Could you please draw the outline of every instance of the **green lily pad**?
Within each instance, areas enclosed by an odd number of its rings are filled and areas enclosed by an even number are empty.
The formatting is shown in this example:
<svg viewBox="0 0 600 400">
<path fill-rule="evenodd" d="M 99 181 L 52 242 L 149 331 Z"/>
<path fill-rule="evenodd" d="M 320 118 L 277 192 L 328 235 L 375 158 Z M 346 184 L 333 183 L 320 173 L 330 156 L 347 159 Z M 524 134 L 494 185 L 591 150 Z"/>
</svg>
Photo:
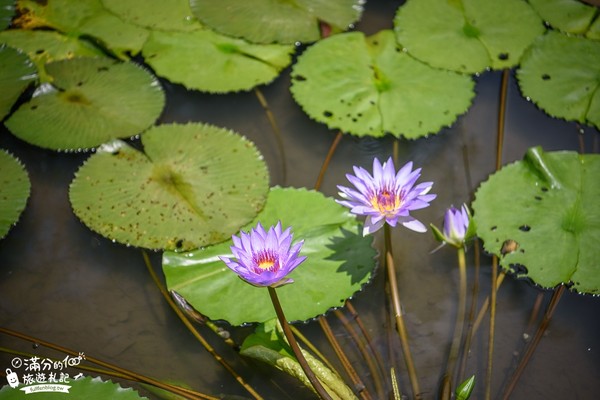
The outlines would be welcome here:
<svg viewBox="0 0 600 400">
<path fill-rule="evenodd" d="M 473 206 L 478 235 L 483 239 L 485 249 L 499 257 L 501 266 L 508 271 L 512 271 L 518 278 L 527 278 L 545 288 L 552 288 L 562 283 L 572 285 L 573 289 L 581 293 L 600 294 L 600 265 L 598 261 L 598 245 L 600 241 L 600 188 L 597 181 L 600 174 L 600 156 L 596 154 L 584 155 L 566 151 L 545 153 L 539 148 L 532 148 L 527 153 L 525 159 L 506 166 L 491 176 L 477 191 Z"/>
<path fill-rule="evenodd" d="M 13 17 L 15 13 L 14 0 L 0 0 L 0 30 L 6 29 L 11 23 Z"/>
<path fill-rule="evenodd" d="M 38 397 L 47 400 L 62 400 L 70 398 L 78 399 L 99 400 L 111 399 L 118 400 L 133 400 L 148 399 L 145 397 L 141 397 L 136 391 L 131 388 L 124 388 L 117 384 L 110 381 L 104 381 L 98 377 L 86 377 L 78 379 L 69 379 L 67 383 L 58 382 L 47 385 L 65 386 L 66 393 L 57 391 L 38 393 L 34 391 L 28 394 L 22 390 L 26 387 L 37 386 L 35 385 L 20 386 L 19 388 L 12 388 L 6 385 L 0 389 L 0 399 L 5 400 L 26 400 L 32 397 Z"/>
<path fill-rule="evenodd" d="M 0 150 L 0 171 L 3 171 L 0 175 L 0 238 L 5 237 L 11 227 L 15 224 L 26 205 L 30 192 L 30 183 L 28 175 L 22 164 L 15 158 L 3 150 Z"/>
<path fill-rule="evenodd" d="M 171 125 L 154 126 L 141 137 L 144 153 L 121 141 L 114 141 L 99 148 L 78 171 L 70 189 L 70 200 L 75 213 L 89 228 L 112 240 L 131 245 L 153 249 L 187 250 L 223 241 L 255 217 L 264 204 L 268 187 L 268 173 L 265 163 L 253 144 L 239 135 L 225 129 L 203 124 Z"/>
<path fill-rule="evenodd" d="M 41 81 L 45 82 L 49 80 L 45 71 L 45 64 L 54 61 L 69 59 L 76 57 L 103 57 L 104 55 L 99 49 L 87 42 L 79 40 L 75 38 L 63 35 L 57 32 L 40 30 L 33 31 L 29 30 L 12 29 L 0 32 L 0 44 L 4 43 L 12 47 L 20 50 L 27 54 L 37 67 L 39 76 Z"/>
<path fill-rule="evenodd" d="M 103 5 L 111 12 L 127 22 L 153 30 L 176 31 L 183 31 L 187 32 L 200 29 L 201 25 L 191 12 L 188 0 L 129 0 L 125 1 L 119 0 L 101 0 Z"/>
<path fill-rule="evenodd" d="M 575 34 L 585 35 L 590 28 L 593 21 L 598 13 L 598 8 L 577 0 L 528 0 L 529 3 L 543 19 L 547 23 L 551 26 L 563 32 Z"/>
<path fill-rule="evenodd" d="M 467 0 L 457 1 L 435 0 L 409 0 L 399 8 L 394 21 L 395 30 L 398 42 L 413 56 L 433 66 L 461 72 L 472 73 L 482 72 L 487 68 L 498 69 L 509 68 L 518 64 L 523 53 L 535 38 L 545 31 L 542 21 L 532 8 L 524 0 Z"/>
<path fill-rule="evenodd" d="M 45 28 L 52 28 L 75 37 L 87 36 L 92 38 L 119 57 L 123 59 L 127 58 L 126 52 L 135 55 L 140 51 L 149 34 L 145 28 L 125 22 L 105 9 L 100 0 L 82 0 L 78 1 L 66 0 L 53 0 L 42 2 L 31 0 L 18 0 L 19 8 L 22 13 L 17 21 L 18 26 L 26 29 Z"/>
<path fill-rule="evenodd" d="M 144 46 L 142 53 L 146 61 L 158 75 L 166 78 L 173 82 L 180 83 L 190 89 L 219 93 L 245 90 L 249 90 L 258 85 L 268 83 L 277 77 L 281 71 L 291 63 L 291 56 L 295 50 L 293 46 L 275 45 L 259 45 L 221 35 L 207 29 L 187 33 L 154 31 Z"/>
<path fill-rule="evenodd" d="M 299 0 L 292 2 L 285 0 L 257 0 L 250 2 L 231 0 L 222 0 L 217 2 L 209 0 L 190 0 L 191 9 L 200 21 L 215 30 L 226 35 L 243 38 L 253 43 L 272 43 L 293 44 L 297 42 L 313 42 L 321 39 L 321 24 L 327 24 L 334 33 L 344 31 L 361 17 L 363 0 L 340 0 L 336 1 L 318 0 Z"/>
<path fill-rule="evenodd" d="M 371 246 L 373 237 L 362 237 L 362 227 L 347 209 L 316 191 L 287 188 L 273 188 L 270 192 L 264 209 L 253 221 L 241 229 L 247 232 L 259 222 L 267 228 L 281 221 L 283 227 L 291 227 L 295 241 L 304 240 L 301 253 L 308 258 L 289 275 L 295 282 L 278 288 L 277 292 L 288 320 L 306 320 L 325 313 L 333 307 L 339 307 L 369 280 L 375 265 L 376 252 Z M 202 314 L 213 320 L 226 320 L 235 325 L 251 322 L 262 322 L 273 319 L 276 315 L 267 290 L 252 286 L 244 282 L 221 261 L 217 256 L 231 256 L 231 239 L 227 242 L 186 253 L 167 252 L 163 253 L 163 268 L 168 288 L 177 292 Z"/>
<path fill-rule="evenodd" d="M 474 82 L 469 76 L 432 68 L 414 59 L 398 49 L 393 32 L 388 29 L 367 38 L 360 32 L 343 33 L 317 42 L 304 52 L 293 67 L 291 92 L 294 98 L 311 118 L 326 125 L 332 129 L 338 129 L 356 135 L 381 137 L 388 133 L 412 139 L 439 132 L 442 127 L 452 124 L 460 114 L 467 110 L 474 96 Z"/>
<path fill-rule="evenodd" d="M 14 135 L 29 143 L 42 147 L 57 150 L 68 149 L 72 150 L 92 148 L 117 137 L 130 137 L 140 133 L 152 125 L 161 113 L 165 100 L 163 91 L 155 77 L 135 64 L 118 62 L 107 58 L 78 58 L 78 59 L 58 61 L 46 65 L 47 72 L 53 79 L 52 85 L 45 84 L 29 102 L 22 105 L 5 123 Z"/>
<path fill-rule="evenodd" d="M 37 78 L 36 70 L 29 58 L 24 54 L 12 48 L 0 44 L 0 91 L 2 95 L 0 98 L 0 121 L 10 112 L 13 105 L 26 88 Z"/>
<path fill-rule="evenodd" d="M 600 129 L 600 42 L 580 37 L 568 36 L 557 32 L 549 31 L 546 35 L 538 39 L 524 57 L 522 64 L 517 73 L 518 80 L 522 93 L 536 103 L 539 107 L 552 116 L 595 126 Z"/>
</svg>

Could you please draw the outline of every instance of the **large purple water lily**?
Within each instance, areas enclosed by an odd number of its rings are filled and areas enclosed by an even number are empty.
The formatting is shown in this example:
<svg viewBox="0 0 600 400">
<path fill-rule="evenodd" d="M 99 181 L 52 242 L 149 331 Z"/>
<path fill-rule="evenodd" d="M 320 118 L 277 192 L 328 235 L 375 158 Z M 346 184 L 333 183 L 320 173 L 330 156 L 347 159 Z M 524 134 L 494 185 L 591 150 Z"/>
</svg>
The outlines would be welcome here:
<svg viewBox="0 0 600 400">
<path fill-rule="evenodd" d="M 365 168 L 353 166 L 354 175 L 349 174 L 345 175 L 355 188 L 350 188 L 342 186 L 338 186 L 342 200 L 335 200 L 340 204 L 350 208 L 352 213 L 366 216 L 363 235 L 373 233 L 382 227 L 386 222 L 391 226 L 395 226 L 399 223 L 409 229 L 419 232 L 425 232 L 426 228 L 422 223 L 411 216 L 411 211 L 427 207 L 436 196 L 435 194 L 428 194 L 433 184 L 432 182 L 421 183 L 414 186 L 420 175 L 421 168 L 412 170 L 412 162 L 408 162 L 396 173 L 393 161 L 390 157 L 383 165 L 376 157 L 373 162 L 373 176 Z"/>
<path fill-rule="evenodd" d="M 221 255 L 220 259 L 243 280 L 255 286 L 264 287 L 268 286 L 277 287 L 294 281 L 286 276 L 307 258 L 303 256 L 299 256 L 299 252 L 303 244 L 303 240 L 291 246 L 293 236 L 289 227 L 283 232 L 279 221 L 275 227 L 271 227 L 266 232 L 260 223 L 248 233 L 240 232 L 240 237 L 232 236 L 233 245 L 231 250 L 236 260 Z"/>
</svg>

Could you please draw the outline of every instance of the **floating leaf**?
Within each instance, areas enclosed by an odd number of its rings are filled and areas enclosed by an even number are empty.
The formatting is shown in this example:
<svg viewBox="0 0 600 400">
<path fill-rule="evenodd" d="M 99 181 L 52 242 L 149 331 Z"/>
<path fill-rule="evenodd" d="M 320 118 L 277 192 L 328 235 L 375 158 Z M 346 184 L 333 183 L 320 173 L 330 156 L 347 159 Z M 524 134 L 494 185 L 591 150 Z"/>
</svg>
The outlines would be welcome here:
<svg viewBox="0 0 600 400">
<path fill-rule="evenodd" d="M 372 237 L 362 237 L 362 228 L 356 220 L 343 206 L 317 192 L 303 189 L 273 188 L 270 192 L 265 207 L 255 220 L 242 229 L 246 232 L 255 227 L 258 221 L 267 228 L 281 221 L 284 228 L 291 225 L 295 241 L 305 240 L 301 253 L 308 258 L 289 275 L 295 282 L 277 289 L 282 304 L 288 320 L 305 320 L 324 313 L 331 308 L 340 306 L 369 280 L 375 265 L 375 250 L 371 247 Z M 213 320 L 224 319 L 235 325 L 251 322 L 263 322 L 276 317 L 266 289 L 252 286 L 244 282 L 219 259 L 220 255 L 231 257 L 231 240 L 220 244 L 186 253 L 164 252 L 163 257 L 163 266 L 168 288 L 177 292 L 202 314 Z"/>
<path fill-rule="evenodd" d="M 452 124 L 459 115 L 467 110 L 474 95 L 474 83 L 470 77 L 449 71 L 434 69 L 414 59 L 398 49 L 392 31 L 384 30 L 369 38 L 358 32 L 339 34 L 318 42 L 304 52 L 293 67 L 291 91 L 295 99 L 309 116 L 331 128 L 361 136 L 383 136 L 387 133 L 412 139 L 438 132 L 443 126 Z"/>
<path fill-rule="evenodd" d="M 230 131 L 208 125 L 198 124 L 176 125 L 155 126 L 142 135 L 143 153 L 121 141 L 115 141 L 99 148 L 78 171 L 70 189 L 70 200 L 76 215 L 91 229 L 106 237 L 119 242 L 152 249 L 189 249 L 224 241 L 255 216 L 263 206 L 268 188 L 268 174 L 264 161 L 252 143 Z"/>
<path fill-rule="evenodd" d="M 547 23 L 551 26 L 564 32 L 585 35 L 589 29 L 595 17 L 598 12 L 597 8 L 577 0 L 527 0 L 530 4 L 542 18 Z"/>
<path fill-rule="evenodd" d="M 248 90 L 260 84 L 268 83 L 278 76 L 281 71 L 290 64 L 294 46 L 272 45 L 259 45 L 221 35 L 206 29 L 197 31 L 186 33 L 153 31 L 143 50 L 143 55 L 146 61 L 158 75 L 166 78 L 173 82 L 180 83 L 191 89 L 220 93 L 233 91 Z"/>
<path fill-rule="evenodd" d="M 201 25 L 191 12 L 188 0 L 129 0 L 125 1 L 119 0 L 101 0 L 103 5 L 110 11 L 125 21 L 134 24 L 154 30 L 177 31 L 184 31 L 188 32 L 201 28 Z"/>
<path fill-rule="evenodd" d="M 0 30 L 6 29 L 11 23 L 13 17 L 15 13 L 14 0 L 0 0 Z"/>
<path fill-rule="evenodd" d="M 409 0 L 399 8 L 394 23 L 397 40 L 413 56 L 433 66 L 461 72 L 474 73 L 480 72 L 489 67 L 496 69 L 509 68 L 517 65 L 524 51 L 536 37 L 543 33 L 545 29 L 540 18 L 524 0 L 467 0 L 457 1 L 435 0 Z"/>
<path fill-rule="evenodd" d="M 342 0 L 334 1 L 312 0 L 300 0 L 292 2 L 280 0 L 257 0 L 250 2 L 246 2 L 234 0 L 222 0 L 217 2 L 209 0 L 190 0 L 191 9 L 198 19 L 215 30 L 226 35 L 243 38 L 253 43 L 272 43 L 293 44 L 297 42 L 314 42 L 321 38 L 321 25 L 325 24 L 334 32 L 345 31 L 360 18 L 362 12 L 364 0 Z"/>
<path fill-rule="evenodd" d="M 20 400 L 27 399 L 38 396 L 46 400 L 80 399 L 97 400 L 111 399 L 118 400 L 132 400 L 147 399 L 146 397 L 142 397 L 135 391 L 131 388 L 124 388 L 117 384 L 110 381 L 104 381 L 98 377 L 85 377 L 78 379 L 70 379 L 65 383 L 60 382 L 54 383 L 46 383 L 41 385 L 48 386 L 63 387 L 67 392 L 65 393 L 57 391 L 49 392 L 45 391 L 41 394 L 34 391 L 29 394 L 23 391 L 24 387 L 14 388 L 7 385 L 0 390 L 0 399 L 5 400 Z M 27 385 L 26 387 L 34 387 L 37 385 Z"/>
<path fill-rule="evenodd" d="M 561 283 L 572 284 L 574 289 L 581 293 L 600 294 L 600 265 L 597 259 L 600 240 L 600 186 L 597 181 L 600 174 L 600 155 L 580 155 L 574 152 L 557 152 L 545 153 L 539 148 L 531 148 L 523 160 L 506 166 L 491 176 L 477 191 L 473 206 L 478 235 L 483 239 L 486 250 L 497 255 L 503 268 L 514 273 L 519 277 L 528 278 L 542 287 L 551 288 Z"/>
<path fill-rule="evenodd" d="M 12 48 L 0 44 L 0 92 L 2 95 L 0 98 L 0 121 L 10 112 L 13 105 L 30 83 L 36 79 L 35 68 L 28 57 L 24 54 Z"/>
<path fill-rule="evenodd" d="M 538 39 L 524 57 L 522 64 L 517 72 L 517 76 L 523 95 L 528 97 L 546 112 L 552 116 L 594 125 L 600 129 L 600 42 L 580 37 L 568 36 L 557 32 L 549 31 L 546 35 Z"/>
<path fill-rule="evenodd" d="M 65 60 L 47 64 L 46 70 L 53 79 L 52 86 L 45 84 L 28 103 L 22 105 L 5 123 L 12 133 L 23 140 L 35 145 L 56 150 L 92 148 L 117 137 L 129 137 L 138 134 L 154 123 L 160 114 L 165 102 L 164 93 L 155 77 L 135 64 L 118 62 L 107 58 L 81 58 L 70 60 Z"/>
<path fill-rule="evenodd" d="M 100 42 L 102 46 L 113 52 L 122 59 L 128 58 L 125 53 L 128 52 L 134 55 L 140 51 L 149 34 L 147 30 L 139 26 L 127 23 L 105 9 L 100 0 L 53 0 L 42 2 L 34 0 L 19 0 L 19 8 L 22 12 L 17 21 L 18 26 L 28 29 L 41 28 L 52 28 L 76 37 L 87 35 Z"/>
<path fill-rule="evenodd" d="M 101 57 L 105 55 L 98 49 L 85 41 L 81 41 L 76 38 L 66 36 L 57 32 L 37 30 L 36 31 L 12 29 L 0 32 L 0 42 L 22 51 L 27 54 L 37 67 L 39 76 L 42 81 L 48 81 L 45 71 L 45 64 L 54 61 L 68 59 L 75 57 Z"/>
<path fill-rule="evenodd" d="M 11 227 L 15 224 L 26 205 L 30 192 L 30 183 L 28 175 L 25 169 L 18 160 L 3 150 L 0 150 L 0 171 L 3 171 L 0 175 L 0 238 L 5 237 Z"/>
</svg>

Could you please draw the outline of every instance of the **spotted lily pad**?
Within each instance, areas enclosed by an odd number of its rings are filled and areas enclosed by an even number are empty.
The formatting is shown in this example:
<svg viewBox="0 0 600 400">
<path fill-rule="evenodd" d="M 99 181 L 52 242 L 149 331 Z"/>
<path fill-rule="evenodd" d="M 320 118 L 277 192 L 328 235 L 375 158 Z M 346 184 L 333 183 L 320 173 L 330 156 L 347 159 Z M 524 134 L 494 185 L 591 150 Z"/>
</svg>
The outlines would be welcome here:
<svg viewBox="0 0 600 400">
<path fill-rule="evenodd" d="M 37 77 L 35 68 L 28 57 L 24 54 L 16 50 L 6 46 L 0 45 L 0 92 L 2 95 L 0 98 L 0 121 L 10 112 L 12 106 L 23 92 Z"/>
<path fill-rule="evenodd" d="M 75 57 L 101 57 L 105 55 L 97 48 L 87 42 L 52 31 L 38 30 L 34 31 L 17 29 L 12 29 L 0 32 L 0 44 L 4 43 L 12 47 L 20 50 L 27 54 L 37 67 L 40 80 L 45 82 L 49 80 L 45 72 L 45 64 L 49 62 L 67 59 L 71 59 Z"/>
<path fill-rule="evenodd" d="M 188 0 L 129 0 L 125 1 L 119 0 L 101 0 L 103 5 L 111 12 L 118 16 L 125 21 L 131 23 L 154 30 L 175 31 L 192 31 L 201 28 L 201 25 L 191 12 Z"/>
<path fill-rule="evenodd" d="M 199 20 L 213 29 L 226 35 L 243 38 L 251 42 L 260 43 L 272 43 L 293 44 L 297 42 L 313 42 L 321 38 L 323 25 L 327 26 L 328 31 L 338 32 L 346 30 L 361 17 L 363 0 L 340 0 L 334 1 L 312 0 L 299 0 L 291 2 L 284 0 L 257 0 L 250 2 L 231 0 L 212 1 L 208 0 L 190 0 L 191 9 Z"/>
<path fill-rule="evenodd" d="M 146 61 L 158 75 L 166 78 L 173 82 L 180 83 L 191 89 L 220 93 L 235 91 L 248 90 L 260 84 L 268 83 L 277 77 L 281 71 L 290 64 L 294 47 L 285 45 L 259 45 L 221 35 L 207 29 L 191 32 L 167 32 L 153 31 L 143 50 L 143 55 Z"/>
<path fill-rule="evenodd" d="M 412 58 L 398 48 L 392 31 L 386 30 L 367 38 L 360 32 L 344 33 L 319 41 L 304 52 L 293 67 L 291 91 L 295 99 L 310 117 L 325 124 L 330 128 L 361 136 L 383 136 L 387 133 L 412 139 L 438 132 L 444 126 L 452 124 L 460 114 L 467 110 L 474 96 L 474 83 L 470 77 L 450 71 L 435 69 Z"/>
<path fill-rule="evenodd" d="M 51 28 L 76 37 L 86 36 L 100 43 L 104 48 L 108 49 L 120 58 L 127 58 L 126 52 L 135 55 L 140 51 L 149 33 L 145 28 L 125 22 L 105 9 L 100 0 L 52 0 L 41 2 L 34 0 L 19 0 L 18 4 L 21 14 L 16 22 L 19 27 L 26 29 Z"/>
<path fill-rule="evenodd" d="M 4 150 L 0 150 L 0 238 L 6 236 L 11 226 L 15 224 L 26 205 L 30 190 L 30 183 L 28 175 L 26 171 L 19 161 Z"/>
<path fill-rule="evenodd" d="M 239 135 L 224 129 L 202 124 L 172 125 L 153 126 L 142 137 L 144 153 L 121 141 L 114 141 L 99 148 L 78 171 L 70 189 L 70 200 L 76 215 L 91 229 L 110 239 L 123 243 L 151 249 L 189 249 L 220 242 L 227 239 L 242 226 L 252 220 L 263 206 L 268 188 L 268 174 L 265 163 L 253 144 Z"/>
<path fill-rule="evenodd" d="M 483 239 L 486 250 L 498 256 L 502 267 L 520 278 L 526 278 L 543 287 L 550 288 L 562 283 L 572 285 L 573 289 L 581 293 L 600 294 L 600 265 L 598 261 L 598 245 L 600 241 L 600 188 L 597 181 L 600 174 L 600 156 L 596 154 L 584 155 L 566 151 L 545 153 L 539 148 L 531 148 L 523 160 L 504 167 L 483 183 L 477 191 L 473 206 L 478 235 Z"/>
<path fill-rule="evenodd" d="M 34 145 L 56 150 L 67 149 L 83 149 L 95 147 L 114 138 L 130 137 L 140 133 L 149 127 L 160 116 L 165 100 L 163 91 L 155 77 L 135 64 L 118 62 L 107 58 L 80 58 L 54 62 L 46 65 L 47 73 L 53 78 L 52 85 L 44 85 L 28 103 L 23 104 L 6 122 L 6 126 L 18 137 Z"/>
<path fill-rule="evenodd" d="M 408 0 L 398 11 L 394 21 L 395 30 L 398 41 L 411 55 L 433 66 L 461 72 L 472 73 L 480 72 L 488 68 L 499 69 L 512 67 L 518 64 L 523 52 L 537 36 L 543 33 L 545 29 L 541 20 L 532 8 L 523 0 L 466 0 L 458 1 L 436 0 Z"/>
<path fill-rule="evenodd" d="M 13 17 L 15 13 L 14 0 L 0 0 L 0 30 L 6 29 L 11 23 Z"/>
<path fill-rule="evenodd" d="M 586 35 L 590 30 L 599 12 L 598 8 L 584 3 L 578 0 L 527 0 L 531 5 L 546 22 L 553 27 L 567 33 Z"/>
<path fill-rule="evenodd" d="M 136 400 L 147 399 L 146 397 L 142 397 L 134 390 L 130 388 L 124 388 L 117 384 L 110 381 L 104 381 L 98 377 L 86 377 L 78 379 L 68 379 L 68 382 L 44 383 L 43 386 L 54 386 L 55 391 L 43 391 L 43 394 L 32 390 L 30 394 L 25 391 L 27 387 L 33 388 L 37 385 L 28 385 L 17 388 L 12 388 L 7 385 L 0 389 L 0 399 L 5 400 L 22 400 L 31 397 L 38 397 L 47 400 L 60 400 L 72 398 L 78 399 L 99 400 L 109 399 L 120 400 Z M 66 392 L 59 391 L 58 387 L 62 387 Z"/>
<path fill-rule="evenodd" d="M 523 95 L 528 97 L 551 116 L 593 125 L 600 128 L 600 42 L 581 37 L 569 36 L 556 32 L 550 31 L 545 35 L 538 39 L 524 57 L 517 76 Z"/>
<path fill-rule="evenodd" d="M 375 263 L 376 251 L 371 247 L 372 237 L 362 237 L 362 228 L 350 213 L 331 198 L 327 198 L 318 192 L 291 188 L 272 188 L 265 207 L 255 220 L 242 229 L 247 232 L 259 222 L 267 228 L 281 221 L 283 227 L 291 227 L 295 241 L 305 240 L 301 253 L 308 258 L 289 275 L 295 282 L 277 289 L 288 320 L 306 320 L 324 313 L 331 308 L 341 306 L 370 279 Z M 230 241 L 190 252 L 165 252 L 163 256 L 163 268 L 169 289 L 177 292 L 201 313 L 214 320 L 223 319 L 235 325 L 251 322 L 262 322 L 275 318 L 275 313 L 266 288 L 258 288 L 245 283 L 220 260 L 218 256 L 232 257 Z"/>
</svg>

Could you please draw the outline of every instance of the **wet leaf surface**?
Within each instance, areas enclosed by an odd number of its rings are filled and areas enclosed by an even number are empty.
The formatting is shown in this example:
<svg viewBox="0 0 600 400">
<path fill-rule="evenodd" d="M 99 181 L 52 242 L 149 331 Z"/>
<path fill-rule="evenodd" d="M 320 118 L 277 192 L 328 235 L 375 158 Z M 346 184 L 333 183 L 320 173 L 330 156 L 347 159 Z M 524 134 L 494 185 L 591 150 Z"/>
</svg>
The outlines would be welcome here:
<svg viewBox="0 0 600 400">
<path fill-rule="evenodd" d="M 388 133 L 412 139 L 439 132 L 441 128 L 452 124 L 459 114 L 466 112 L 474 96 L 474 83 L 469 76 L 432 68 L 412 58 L 398 48 L 392 31 L 385 30 L 367 38 L 360 32 L 339 34 L 316 43 L 302 54 L 293 68 L 291 91 L 295 99 L 310 117 L 319 122 L 324 123 L 330 128 L 360 136 L 383 136 Z"/>
<path fill-rule="evenodd" d="M 46 65 L 46 71 L 52 78 L 52 84 L 46 84 L 39 88 L 31 100 L 23 105 L 6 121 L 6 125 L 14 135 L 25 141 L 38 146 L 55 150 L 77 150 L 95 147 L 114 138 L 127 138 L 140 133 L 152 125 L 159 116 L 164 105 L 165 97 L 161 87 L 155 77 L 134 63 L 124 63 L 105 58 L 80 58 L 55 62 Z"/>
<path fill-rule="evenodd" d="M 457 1 L 435 0 L 409 0 L 398 9 L 394 22 L 395 31 L 399 44 L 416 58 L 435 67 L 468 73 L 483 72 L 486 68 L 499 69 L 512 67 L 518 64 L 523 53 L 535 38 L 545 31 L 542 21 L 526 1 L 518 0 L 469 0 Z"/>
<path fill-rule="evenodd" d="M 7 46 L 0 45 L 0 92 L 2 95 L 0 98 L 0 121 L 10 112 L 12 107 L 23 92 L 37 77 L 35 67 L 27 56 L 19 51 Z"/>
<path fill-rule="evenodd" d="M 142 136 L 144 153 L 121 141 L 114 141 L 103 146 L 87 160 L 77 173 L 70 189 L 70 198 L 75 214 L 91 229 L 115 241 L 136 246 L 153 249 L 187 250 L 220 242 L 227 239 L 242 226 L 252 220 L 263 206 L 268 188 L 268 173 L 264 162 L 253 144 L 239 135 L 225 129 L 203 124 L 163 125 L 152 128 Z"/>
<path fill-rule="evenodd" d="M 552 288 L 561 283 L 572 285 L 572 289 L 581 293 L 600 294 L 600 272 L 597 260 L 600 237 L 600 187 L 597 180 L 600 175 L 600 158 L 597 154 L 585 155 L 565 151 L 544 153 L 539 147 L 529 150 L 524 160 L 506 166 L 491 176 L 477 191 L 473 207 L 479 237 L 483 238 L 485 250 L 499 256 L 501 266 L 506 270 L 511 271 L 519 278 L 526 278 L 545 288 Z"/>
</svg>

